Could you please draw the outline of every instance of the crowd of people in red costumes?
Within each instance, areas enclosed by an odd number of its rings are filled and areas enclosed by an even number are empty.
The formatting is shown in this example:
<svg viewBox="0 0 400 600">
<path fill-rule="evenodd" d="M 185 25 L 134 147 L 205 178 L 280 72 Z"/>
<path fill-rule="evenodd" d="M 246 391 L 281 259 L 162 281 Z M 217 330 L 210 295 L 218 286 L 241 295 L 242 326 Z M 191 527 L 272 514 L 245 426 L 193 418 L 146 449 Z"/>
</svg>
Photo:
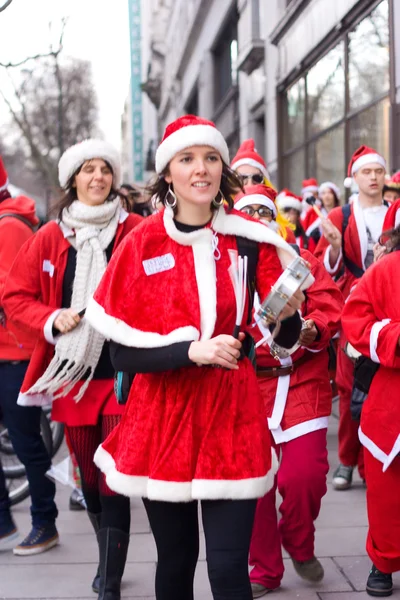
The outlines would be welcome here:
<svg viewBox="0 0 400 600">
<path fill-rule="evenodd" d="M 154 209 L 134 210 L 127 200 L 129 186 L 122 189 L 119 153 L 106 141 L 89 139 L 68 148 L 59 161 L 59 182 L 63 193 L 54 219 L 39 228 L 33 201 L 26 197 L 11 198 L 6 169 L 0 159 L 0 333 L 1 415 L 30 483 L 32 530 L 12 551 L 21 556 L 45 552 L 59 543 L 54 483 L 45 475 L 52 464 L 40 436 L 40 408 L 52 403 L 52 419 L 64 423 L 69 450 L 81 477 L 82 499 L 98 541 L 99 567 L 91 586 L 101 600 L 119 600 L 130 537 L 130 497 L 142 497 L 157 547 L 156 600 L 194 600 L 193 581 L 199 550 L 198 502 L 201 506 L 211 591 L 216 600 L 260 598 L 280 587 L 284 571 L 282 548 L 288 553 L 299 577 L 313 584 L 324 579 L 324 568 L 314 553 L 315 523 L 328 485 L 327 431 L 334 389 L 339 394 L 339 454 L 332 481 L 334 490 L 350 490 L 355 468 L 365 482 L 369 523 L 367 551 L 372 563 L 365 588 L 371 596 L 390 596 L 393 572 L 400 570 L 400 409 L 395 401 L 400 379 L 400 309 L 394 291 L 400 247 L 400 173 L 388 177 L 385 158 L 372 148 L 361 145 L 350 159 L 347 182 L 357 191 L 346 204 L 340 182 L 303 180 L 300 195 L 286 188 L 278 193 L 252 139 L 244 141 L 232 161 L 225 140 L 212 122 L 189 114 L 168 125 L 156 153 L 156 179 L 146 188 Z M 276 322 L 260 317 L 260 307 L 287 266 L 300 256 L 310 271 L 305 283 L 288 299 Z M 0 465 L 0 549 L 18 538 Z M 243 275 L 241 313 L 230 270 L 246 256 L 247 275 Z M 125 397 L 115 386 L 115 373 L 130 376 Z M 276 491 L 282 496 L 279 521 L 276 507 Z"/>
</svg>

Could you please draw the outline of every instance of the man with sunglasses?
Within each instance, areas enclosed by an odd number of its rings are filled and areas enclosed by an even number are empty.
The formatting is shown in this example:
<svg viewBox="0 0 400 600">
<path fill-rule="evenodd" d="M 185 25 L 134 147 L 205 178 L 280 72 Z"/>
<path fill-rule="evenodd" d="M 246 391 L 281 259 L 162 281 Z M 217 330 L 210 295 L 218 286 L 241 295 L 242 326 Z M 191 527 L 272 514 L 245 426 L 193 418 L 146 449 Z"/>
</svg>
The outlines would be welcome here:
<svg viewBox="0 0 400 600">
<path fill-rule="evenodd" d="M 231 162 L 231 167 L 240 177 L 244 187 L 263 184 L 273 187 L 270 181 L 270 177 L 264 160 L 255 148 L 255 143 L 253 139 L 248 139 L 242 143 L 236 155 Z"/>
</svg>

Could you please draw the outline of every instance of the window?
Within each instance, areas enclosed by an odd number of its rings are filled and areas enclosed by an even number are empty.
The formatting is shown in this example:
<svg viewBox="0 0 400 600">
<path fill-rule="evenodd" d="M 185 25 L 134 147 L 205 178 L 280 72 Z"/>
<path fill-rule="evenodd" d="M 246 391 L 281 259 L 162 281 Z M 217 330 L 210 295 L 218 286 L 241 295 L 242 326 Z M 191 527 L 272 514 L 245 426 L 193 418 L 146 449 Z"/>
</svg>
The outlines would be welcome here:
<svg viewBox="0 0 400 600">
<path fill-rule="evenodd" d="M 298 193 L 302 178 L 315 177 L 321 182 L 328 180 L 335 181 L 341 188 L 348 161 L 356 148 L 363 144 L 374 147 L 388 159 L 389 155 L 389 36 L 389 0 L 382 0 L 370 14 L 344 34 L 337 44 L 283 93 L 281 109 L 282 152 L 281 159 L 282 187 L 292 186 L 293 191 Z"/>
<path fill-rule="evenodd" d="M 215 82 L 215 106 L 217 107 L 223 100 L 231 88 L 237 85 L 237 57 L 238 53 L 237 30 L 237 18 L 233 21 L 231 20 L 224 30 L 217 45 L 214 50 Z"/>
</svg>

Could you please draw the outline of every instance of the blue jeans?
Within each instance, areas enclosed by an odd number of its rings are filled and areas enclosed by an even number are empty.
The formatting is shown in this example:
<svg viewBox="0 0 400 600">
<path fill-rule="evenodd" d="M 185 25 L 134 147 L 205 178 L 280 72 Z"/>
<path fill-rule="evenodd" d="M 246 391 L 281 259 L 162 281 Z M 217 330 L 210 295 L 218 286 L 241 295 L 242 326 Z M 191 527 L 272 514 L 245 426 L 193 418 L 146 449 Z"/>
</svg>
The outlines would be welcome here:
<svg viewBox="0 0 400 600">
<path fill-rule="evenodd" d="M 30 489 L 32 525 L 38 527 L 54 525 L 58 512 L 54 501 L 55 493 L 55 484 L 45 475 L 51 464 L 51 460 L 43 442 L 40 432 L 40 425 L 41 409 L 37 407 L 24 407 L 17 405 L 17 399 L 25 374 L 28 364 L 27 360 L 18 362 L 0 362 L 0 410 L 2 414 L 2 420 L 7 429 L 16 454 L 25 467 Z M 9 518 L 10 504 L 4 478 L 3 470 L 0 463 L 0 518 Z"/>
</svg>

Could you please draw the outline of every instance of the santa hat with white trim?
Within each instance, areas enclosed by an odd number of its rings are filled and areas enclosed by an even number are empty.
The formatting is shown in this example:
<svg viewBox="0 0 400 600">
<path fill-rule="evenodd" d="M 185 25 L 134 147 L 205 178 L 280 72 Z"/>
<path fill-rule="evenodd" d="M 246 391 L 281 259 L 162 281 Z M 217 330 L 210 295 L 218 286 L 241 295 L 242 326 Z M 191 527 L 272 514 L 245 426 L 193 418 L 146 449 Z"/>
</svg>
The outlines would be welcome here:
<svg viewBox="0 0 400 600">
<path fill-rule="evenodd" d="M 352 184 L 353 180 L 353 176 L 360 168 L 365 166 L 369 164 L 376 163 L 382 166 L 386 171 L 386 162 L 384 158 L 375 150 L 367 146 L 362 145 L 355 151 L 349 163 L 348 168 L 348 176 L 344 181 L 344 185 L 346 188 L 350 188 Z"/>
<path fill-rule="evenodd" d="M 328 181 L 320 184 L 318 191 L 318 192 L 320 196 L 323 192 L 327 190 L 331 190 L 336 196 L 339 201 L 340 197 L 340 190 L 338 186 L 332 182 Z"/>
<path fill-rule="evenodd" d="M 263 184 L 257 184 L 259 185 L 246 186 L 245 191 L 238 194 L 235 198 L 235 203 L 234 208 L 237 210 L 241 210 L 250 205 L 260 205 L 269 208 L 273 213 L 275 219 L 277 215 L 277 208 L 275 202 L 277 194 L 273 188 Z"/>
<path fill-rule="evenodd" d="M 119 153 L 112 145 L 105 141 L 98 139 L 87 139 L 70 147 L 64 152 L 59 161 L 58 167 L 59 181 L 61 187 L 65 188 L 69 180 L 83 163 L 92 159 L 101 159 L 107 162 L 111 166 L 113 173 L 113 185 L 116 190 L 121 186 L 121 166 Z"/>
<path fill-rule="evenodd" d="M 234 170 L 243 165 L 246 165 L 258 168 L 267 179 L 270 180 L 270 177 L 268 171 L 267 166 L 264 160 L 255 148 L 255 143 L 253 139 L 248 139 L 243 141 L 231 163 L 231 169 Z"/>
<path fill-rule="evenodd" d="M 166 127 L 162 140 L 156 152 L 155 160 L 157 173 L 161 175 L 171 160 L 177 153 L 194 146 L 210 146 L 219 152 L 223 161 L 229 165 L 229 152 L 228 147 L 224 138 L 213 122 L 194 115 L 185 115 L 180 117 Z"/>
<path fill-rule="evenodd" d="M 0 192 L 6 191 L 9 184 L 8 174 L 5 167 L 2 159 L 0 155 Z"/>
<path fill-rule="evenodd" d="M 278 195 L 276 199 L 276 203 L 279 210 L 281 211 L 292 208 L 296 210 L 301 213 L 303 206 L 302 198 L 296 195 L 288 189 L 283 189 Z"/>
<path fill-rule="evenodd" d="M 302 187 L 301 192 L 303 196 L 309 194 L 309 193 L 318 192 L 318 183 L 316 179 L 315 178 L 312 178 L 308 179 L 304 179 L 302 182 Z"/>
</svg>

